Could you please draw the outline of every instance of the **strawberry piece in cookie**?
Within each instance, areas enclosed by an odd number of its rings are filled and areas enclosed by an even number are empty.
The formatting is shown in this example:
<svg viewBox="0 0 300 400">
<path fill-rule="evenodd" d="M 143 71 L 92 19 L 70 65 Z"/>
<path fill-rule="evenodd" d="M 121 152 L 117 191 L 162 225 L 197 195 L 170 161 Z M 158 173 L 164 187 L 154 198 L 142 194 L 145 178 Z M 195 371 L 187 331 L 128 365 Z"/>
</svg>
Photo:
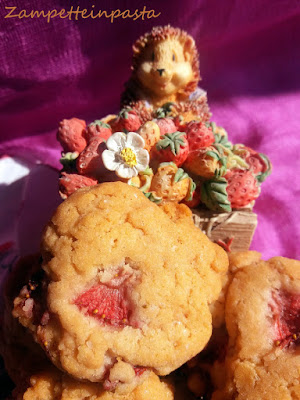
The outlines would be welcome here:
<svg viewBox="0 0 300 400">
<path fill-rule="evenodd" d="M 144 373 L 147 369 L 143 367 L 133 367 L 135 372 L 135 375 L 139 377 L 140 376 Z"/>
<path fill-rule="evenodd" d="M 123 326 L 128 324 L 130 312 L 126 298 L 126 288 L 122 287 L 120 288 L 111 288 L 101 284 L 92 287 L 88 290 L 80 295 L 75 301 L 75 303 L 81 310 L 85 310 L 86 314 L 90 315 L 107 324 L 115 326 Z"/>
<path fill-rule="evenodd" d="M 294 343 L 300 345 L 300 294 L 292 294 L 285 291 L 273 291 L 272 297 L 274 301 L 271 306 L 273 313 L 274 322 L 275 326 L 275 343 L 283 347 L 287 347 Z"/>
<path fill-rule="evenodd" d="M 129 265 L 118 268 L 112 268 L 105 272 L 100 273 L 100 278 L 101 282 L 94 285 L 82 293 L 75 299 L 74 304 L 87 315 L 92 316 L 105 325 L 110 325 L 115 327 L 130 326 L 138 328 L 137 318 L 133 318 L 134 314 L 133 309 L 133 303 L 130 297 L 131 291 L 134 285 L 138 282 L 137 278 L 139 274 L 131 269 Z"/>
</svg>

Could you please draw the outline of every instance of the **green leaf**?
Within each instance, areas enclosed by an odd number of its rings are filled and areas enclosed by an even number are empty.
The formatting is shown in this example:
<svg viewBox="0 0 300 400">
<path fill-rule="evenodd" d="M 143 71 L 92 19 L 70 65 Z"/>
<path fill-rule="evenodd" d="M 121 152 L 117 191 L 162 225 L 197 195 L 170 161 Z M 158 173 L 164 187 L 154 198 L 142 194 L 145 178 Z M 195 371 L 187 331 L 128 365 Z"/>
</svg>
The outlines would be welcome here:
<svg viewBox="0 0 300 400">
<path fill-rule="evenodd" d="M 191 201 L 193 199 L 193 195 L 196 188 L 196 184 L 193 180 L 193 179 L 189 177 L 190 181 L 189 189 L 186 197 L 185 198 L 186 201 Z"/>
<path fill-rule="evenodd" d="M 216 122 L 211 121 L 209 122 L 205 122 L 205 126 L 208 128 L 211 128 L 213 133 L 215 134 L 215 132 L 217 128 L 216 124 L 214 123 Z"/>
<path fill-rule="evenodd" d="M 181 168 L 178 168 L 178 169 L 174 177 L 174 182 L 178 182 L 189 177 L 187 173 Z"/>
<path fill-rule="evenodd" d="M 152 167 L 151 169 L 148 165 L 147 168 L 143 171 L 139 172 L 140 175 L 146 175 L 150 176 L 154 174 L 153 173 Z"/>
<path fill-rule="evenodd" d="M 172 102 L 167 102 L 161 107 L 157 108 L 155 112 L 155 116 L 158 118 L 164 118 L 168 116 L 172 113 L 172 106 L 175 104 Z"/>
<path fill-rule="evenodd" d="M 126 108 L 123 108 L 120 112 L 118 116 L 125 119 L 128 119 L 128 114 L 131 110 L 132 112 L 132 108 L 128 107 L 124 107 Z"/>
<path fill-rule="evenodd" d="M 215 170 L 214 175 L 215 173 L 215 178 L 217 178 L 217 179 L 225 175 L 227 171 L 227 170 L 226 166 L 223 165 L 222 167 Z"/>
<path fill-rule="evenodd" d="M 228 156 L 228 167 L 229 169 L 233 169 L 237 167 L 238 166 L 242 168 L 249 168 L 249 166 L 247 162 L 242 158 L 236 154 L 232 153 Z"/>
<path fill-rule="evenodd" d="M 272 170 L 272 165 L 269 159 L 266 155 L 262 153 L 258 153 L 259 155 L 262 159 L 266 166 L 266 171 L 262 173 L 257 176 L 256 177 L 256 178 L 260 183 L 264 181 L 269 174 L 270 176 L 270 174 Z"/>
<path fill-rule="evenodd" d="M 187 135 L 183 132 L 178 131 L 173 133 L 168 133 L 162 136 L 161 138 L 156 145 L 157 150 L 163 150 L 168 148 L 169 147 L 171 151 L 174 155 L 178 155 L 181 147 L 185 147 L 186 143 L 183 138 L 183 137 Z"/>
<path fill-rule="evenodd" d="M 173 162 L 162 162 L 164 163 L 160 163 L 158 167 L 158 169 L 162 167 L 164 167 L 170 165 L 174 167 L 176 167 L 176 164 Z"/>
<path fill-rule="evenodd" d="M 217 160 L 220 160 L 220 158 L 218 154 L 216 152 L 212 151 L 208 151 L 207 153 L 206 151 L 206 155 L 211 156 L 209 157 L 213 158 Z"/>
<path fill-rule="evenodd" d="M 233 146 L 231 142 L 229 142 L 227 136 L 219 134 L 220 133 L 214 133 L 215 139 L 214 145 L 215 144 L 219 144 L 229 149 L 232 149 Z"/>
<path fill-rule="evenodd" d="M 157 196 L 152 192 L 143 192 L 146 197 L 151 201 L 157 204 L 161 203 L 162 199 L 162 198 Z"/>
<path fill-rule="evenodd" d="M 110 128 L 110 126 L 106 123 L 102 122 L 104 121 L 98 120 L 97 120 L 93 121 L 93 122 L 89 124 L 89 126 L 98 125 L 105 128 Z"/>
<path fill-rule="evenodd" d="M 227 190 L 226 192 L 227 185 L 227 181 L 224 177 L 220 177 L 203 182 L 201 189 L 201 201 L 210 209 L 215 211 L 226 212 L 231 212 L 231 205 L 228 199 Z"/>
<path fill-rule="evenodd" d="M 60 161 L 60 162 L 65 170 L 72 170 L 76 169 L 76 159 L 78 158 L 79 154 L 78 152 L 66 152 L 68 153 L 63 153 L 61 158 Z"/>
<path fill-rule="evenodd" d="M 145 184 L 144 185 L 140 187 L 140 190 L 144 193 L 150 188 L 152 179 L 151 176 L 147 175 L 144 175 L 145 180 Z"/>
<path fill-rule="evenodd" d="M 161 119 L 161 118 L 165 118 L 166 116 L 165 111 L 164 109 L 160 107 L 160 108 L 157 109 L 155 113 L 156 118 Z"/>
</svg>

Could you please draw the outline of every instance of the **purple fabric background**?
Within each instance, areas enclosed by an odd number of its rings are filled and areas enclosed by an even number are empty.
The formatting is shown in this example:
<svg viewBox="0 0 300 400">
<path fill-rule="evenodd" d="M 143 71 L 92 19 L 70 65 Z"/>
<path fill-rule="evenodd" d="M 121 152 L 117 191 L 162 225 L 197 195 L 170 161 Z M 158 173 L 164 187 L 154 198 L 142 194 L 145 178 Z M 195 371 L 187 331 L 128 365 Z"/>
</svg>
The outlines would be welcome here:
<svg viewBox="0 0 300 400">
<path fill-rule="evenodd" d="M 130 75 L 131 45 L 135 39 L 155 25 L 171 24 L 187 30 L 196 40 L 200 54 L 200 67 L 203 79 L 201 86 L 206 89 L 214 120 L 226 128 L 232 141 L 236 143 L 242 142 L 268 155 L 273 163 L 273 173 L 262 186 L 262 194 L 254 206 L 260 220 L 251 248 L 262 252 L 265 259 L 276 254 L 300 259 L 299 238 L 298 207 L 300 187 L 299 177 L 300 139 L 300 4 L 298 0 L 253 0 L 245 1 L 191 0 L 167 2 L 152 0 L 69 1 L 55 0 L 51 2 L 40 0 L 2 0 L 0 6 L 0 129 L 1 133 L 0 154 L 17 155 L 30 160 L 37 160 L 53 167 L 59 167 L 58 161 L 60 149 L 55 139 L 55 133 L 59 120 L 76 116 L 90 121 L 118 110 L 119 98 L 124 83 Z M 146 21 L 117 19 L 113 24 L 104 19 L 96 20 L 88 19 L 79 21 L 56 18 L 47 23 L 45 19 L 4 19 L 5 7 L 16 6 L 18 10 L 42 10 L 68 8 L 72 5 L 90 9 L 93 3 L 96 9 L 142 9 L 144 5 L 161 13 L 160 17 Z M 43 196 L 43 188 L 40 184 L 41 202 L 47 201 Z"/>
</svg>

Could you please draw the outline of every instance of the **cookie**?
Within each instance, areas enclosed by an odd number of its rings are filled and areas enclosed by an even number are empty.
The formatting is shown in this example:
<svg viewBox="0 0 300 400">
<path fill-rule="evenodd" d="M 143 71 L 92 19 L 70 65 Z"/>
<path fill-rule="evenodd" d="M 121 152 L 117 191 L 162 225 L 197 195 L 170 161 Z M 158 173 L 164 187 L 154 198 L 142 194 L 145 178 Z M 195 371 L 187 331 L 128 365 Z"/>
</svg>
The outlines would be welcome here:
<svg viewBox="0 0 300 400">
<path fill-rule="evenodd" d="M 104 386 L 118 391 L 123 384 L 130 385 L 142 368 L 150 369 L 159 375 L 167 375 L 202 350 L 211 336 L 211 315 L 208 305 L 217 298 L 221 289 L 222 276 L 227 272 L 228 257 L 220 247 L 210 242 L 208 238 L 185 217 L 177 216 L 174 222 L 174 212 L 167 213 L 151 202 L 137 189 L 120 182 L 102 184 L 91 188 L 80 189 L 60 205 L 44 231 L 42 249 L 44 278 L 37 282 L 32 282 L 33 291 L 27 285 L 15 300 L 14 313 L 21 323 L 29 329 L 55 365 L 77 378 L 97 382 L 104 382 Z"/>
<path fill-rule="evenodd" d="M 160 381 L 158 377 L 151 371 L 148 378 L 139 386 L 133 391 L 127 394 L 121 395 L 106 391 L 104 391 L 102 385 L 98 383 L 89 383 L 77 381 L 71 378 L 66 374 L 52 368 L 47 370 L 31 377 L 29 387 L 25 390 L 15 390 L 13 399 L 18 400 L 83 400 L 81 399 L 90 400 L 174 400 L 172 385 Z"/>
<path fill-rule="evenodd" d="M 212 314 L 212 322 L 214 330 L 220 329 L 221 332 L 224 331 L 223 327 L 225 324 L 225 303 L 227 291 L 231 283 L 235 273 L 238 269 L 243 268 L 249 265 L 253 264 L 261 259 L 261 254 L 256 251 L 242 251 L 238 252 L 228 252 L 229 262 L 229 266 L 228 273 L 222 277 L 222 289 L 218 298 L 215 302 L 212 302 L 210 306 L 210 310 Z M 217 333 L 218 338 L 219 337 L 219 333 Z"/>
<path fill-rule="evenodd" d="M 0 353 L 3 358 L 6 370 L 15 384 L 25 381 L 28 376 L 43 367 L 48 360 L 42 349 L 34 342 L 31 334 L 12 316 L 13 301 L 26 281 L 27 282 L 31 275 L 40 268 L 39 255 L 33 255 L 31 256 L 23 257 L 16 265 L 5 283 L 5 287 L 3 295 L 4 301 L 4 306 L 0 334 Z"/>
<path fill-rule="evenodd" d="M 39 269 L 40 259 L 39 254 L 22 258 L 17 264 L 6 283 L 4 296 L 5 304 L 0 340 L 0 348 L 8 373 L 16 385 L 11 398 L 17 400 L 80 400 L 84 399 L 91 400 L 173 400 L 173 388 L 171 384 L 160 380 L 153 372 L 147 373 L 144 380 L 140 385 L 127 395 L 118 395 L 111 392 L 106 392 L 101 384 L 95 383 L 84 383 L 71 378 L 54 367 L 46 357 L 40 346 L 34 342 L 33 337 L 25 329 L 12 315 L 13 300 L 19 287 L 33 274 Z M 137 371 L 138 374 L 144 371 Z"/>
<path fill-rule="evenodd" d="M 234 258 L 235 265 L 239 268 L 234 275 L 226 296 L 225 315 L 226 323 L 229 339 L 225 358 L 223 362 L 215 363 L 213 372 L 215 384 L 218 388 L 212 395 L 213 400 L 225 399 L 252 400 L 256 399 L 269 400 L 300 399 L 300 262 L 282 257 L 276 257 L 267 261 L 257 261 L 251 265 L 241 267 L 241 260 Z M 225 377 L 217 379 L 216 369 L 221 369 L 226 368 Z"/>
<path fill-rule="evenodd" d="M 215 400 L 227 400 L 232 399 L 247 400 L 257 399 L 264 400 L 299 399 L 300 351 L 300 323 L 299 318 L 300 312 L 300 262 L 280 257 L 274 258 L 266 262 L 261 260 L 261 254 L 254 251 L 229 253 L 229 272 L 224 282 L 224 286 L 218 300 L 211 307 L 213 315 L 213 331 L 211 339 L 203 351 L 181 368 L 180 384 L 184 389 L 184 398 L 188 400 L 197 397 Z"/>
</svg>

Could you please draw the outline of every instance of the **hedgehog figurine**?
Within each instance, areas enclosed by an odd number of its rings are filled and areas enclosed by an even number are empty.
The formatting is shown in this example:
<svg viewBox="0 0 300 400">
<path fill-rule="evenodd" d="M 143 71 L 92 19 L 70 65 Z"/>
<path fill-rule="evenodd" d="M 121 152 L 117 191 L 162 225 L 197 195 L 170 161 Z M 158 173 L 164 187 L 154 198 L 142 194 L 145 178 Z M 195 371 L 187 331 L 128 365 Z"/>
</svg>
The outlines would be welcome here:
<svg viewBox="0 0 300 400">
<path fill-rule="evenodd" d="M 140 189 L 148 199 L 162 206 L 168 202 L 183 203 L 192 209 L 194 223 L 212 240 L 217 242 L 227 250 L 243 251 L 248 249 L 257 223 L 257 215 L 252 211 L 255 200 L 260 196 L 261 184 L 271 172 L 272 166 L 267 156 L 254 150 L 243 144 L 234 144 L 230 142 L 226 131 L 211 120 L 205 92 L 198 87 L 200 79 L 198 53 L 193 38 L 181 29 L 168 26 L 156 27 L 136 41 L 133 47 L 132 74 L 121 97 L 122 108 L 118 115 L 108 115 L 89 124 L 76 118 L 69 120 L 63 120 L 60 124 L 57 137 L 63 148 L 61 161 L 63 167 L 59 181 L 60 196 L 64 199 L 83 186 L 93 186 L 99 183 L 119 180 Z"/>
<path fill-rule="evenodd" d="M 211 116 L 207 102 L 206 92 L 199 88 L 198 84 L 201 79 L 199 68 L 199 56 L 194 39 L 183 30 L 169 26 L 155 27 L 149 32 L 139 38 L 133 45 L 132 75 L 125 85 L 125 90 L 121 97 L 121 107 L 129 106 L 135 109 L 143 122 L 152 119 L 157 109 L 170 112 L 170 103 L 172 116 L 180 115 L 185 121 L 195 120 L 208 121 Z"/>
</svg>

